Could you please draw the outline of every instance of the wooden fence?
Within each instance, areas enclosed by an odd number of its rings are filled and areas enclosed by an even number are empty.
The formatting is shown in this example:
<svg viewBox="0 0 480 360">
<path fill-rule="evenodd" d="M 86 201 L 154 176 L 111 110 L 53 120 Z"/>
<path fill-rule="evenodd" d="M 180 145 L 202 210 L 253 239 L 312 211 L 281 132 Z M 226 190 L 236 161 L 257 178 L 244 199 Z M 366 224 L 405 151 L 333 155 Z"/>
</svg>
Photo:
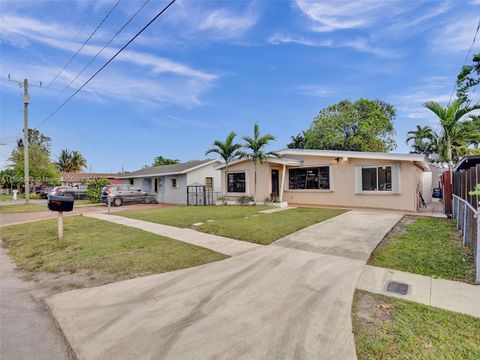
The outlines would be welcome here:
<svg viewBox="0 0 480 360">
<path fill-rule="evenodd" d="M 475 209 L 478 209 L 480 199 L 478 195 L 469 195 L 469 192 L 473 191 L 476 185 L 480 183 L 480 163 L 466 170 L 461 170 L 454 173 L 453 178 L 453 194 L 466 201 Z"/>
</svg>

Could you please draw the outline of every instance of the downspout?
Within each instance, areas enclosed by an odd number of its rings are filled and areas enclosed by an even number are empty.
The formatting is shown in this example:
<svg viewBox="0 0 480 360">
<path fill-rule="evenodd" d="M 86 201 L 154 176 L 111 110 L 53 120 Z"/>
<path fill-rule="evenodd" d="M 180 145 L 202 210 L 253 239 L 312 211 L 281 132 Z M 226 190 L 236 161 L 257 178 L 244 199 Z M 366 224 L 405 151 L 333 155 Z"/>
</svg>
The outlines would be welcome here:
<svg viewBox="0 0 480 360">
<path fill-rule="evenodd" d="M 280 203 L 283 202 L 284 184 L 285 184 L 286 166 L 287 165 L 283 164 L 282 173 L 282 177 L 280 190 L 279 199 Z"/>
</svg>

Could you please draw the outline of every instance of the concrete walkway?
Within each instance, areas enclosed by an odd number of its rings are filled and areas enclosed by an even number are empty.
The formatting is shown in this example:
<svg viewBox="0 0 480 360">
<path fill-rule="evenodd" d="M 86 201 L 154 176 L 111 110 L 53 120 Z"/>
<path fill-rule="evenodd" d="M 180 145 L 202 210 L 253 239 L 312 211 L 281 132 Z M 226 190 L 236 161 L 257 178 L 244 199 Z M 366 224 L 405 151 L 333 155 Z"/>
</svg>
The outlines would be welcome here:
<svg viewBox="0 0 480 360">
<path fill-rule="evenodd" d="M 402 214 L 390 213 L 351 211 L 303 229 L 275 242 L 274 245 L 279 246 L 299 249 L 307 251 L 344 257 L 360 260 L 366 262 L 369 258 L 371 253 L 383 238 L 402 218 Z"/>
<path fill-rule="evenodd" d="M 251 243 L 213 235 L 196 231 L 192 229 L 184 228 L 180 228 L 125 217 L 106 214 L 96 214 L 84 214 L 86 216 L 119 224 L 140 229 L 146 231 L 185 242 L 210 249 L 217 252 L 232 256 L 240 255 L 259 248 L 263 246 Z"/>
<path fill-rule="evenodd" d="M 45 305 L 36 299 L 33 295 L 34 289 L 32 283 L 26 282 L 19 279 L 14 264 L 7 255 L 5 250 L 0 247 L 0 355 L 1 360 L 65 360 L 70 359 L 67 347 L 60 333 L 49 315 Z"/>
<path fill-rule="evenodd" d="M 391 296 L 424 304 L 477 317 L 480 317 L 480 286 L 470 285 L 465 283 L 440 279 L 394 270 L 366 265 L 364 268 L 357 287 L 360 289 L 375 293 Z M 409 290 L 407 295 L 400 295 L 385 291 L 389 281 L 394 281 L 404 283 L 409 285 Z"/>
<path fill-rule="evenodd" d="M 350 316 L 353 294 L 365 263 L 356 250 L 360 244 L 363 254 L 376 245 L 401 216 L 394 217 L 390 214 L 354 212 L 350 217 L 340 216 L 301 231 L 305 236 L 288 237 L 290 246 L 295 241 L 309 245 L 300 250 L 287 246 L 258 246 L 243 254 L 221 261 L 179 271 L 125 281 L 94 288 L 83 289 L 59 294 L 47 299 L 48 304 L 77 355 L 78 359 L 249 359 L 356 359 Z M 156 224 L 132 222 L 128 226 L 135 226 L 175 238 L 189 236 L 188 242 L 207 246 L 195 239 L 203 234 L 187 229 L 178 229 Z M 367 240 L 354 230 L 374 226 Z M 110 221 L 120 221 L 117 216 L 109 215 Z M 340 254 L 355 255 L 350 257 L 331 256 Z M 342 242 L 332 243 L 334 238 L 340 238 Z M 121 218 L 121 223 L 132 220 Z M 328 254 L 321 254 L 323 248 Z"/>
</svg>

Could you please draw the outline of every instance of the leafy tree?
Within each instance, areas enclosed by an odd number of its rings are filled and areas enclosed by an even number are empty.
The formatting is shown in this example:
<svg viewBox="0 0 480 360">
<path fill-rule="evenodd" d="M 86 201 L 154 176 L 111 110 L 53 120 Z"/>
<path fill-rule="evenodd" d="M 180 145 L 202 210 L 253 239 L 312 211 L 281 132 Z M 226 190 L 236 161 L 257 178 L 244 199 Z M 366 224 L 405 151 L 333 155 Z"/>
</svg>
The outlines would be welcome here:
<svg viewBox="0 0 480 360">
<path fill-rule="evenodd" d="M 171 159 L 165 158 L 162 156 L 157 156 L 154 160 L 152 166 L 156 166 L 169 165 L 176 164 L 180 162 L 180 160 L 176 159 Z"/>
<path fill-rule="evenodd" d="M 14 169 L 10 168 L 6 168 L 8 169 L 1 170 L 0 173 L 0 186 L 3 188 L 12 188 L 17 185 L 18 181 L 16 177 Z"/>
<path fill-rule="evenodd" d="M 462 120 L 475 110 L 480 109 L 480 104 L 469 106 L 465 100 L 461 99 L 457 99 L 448 106 L 444 107 L 438 103 L 433 101 L 426 102 L 424 106 L 435 114 L 439 118 L 442 132 L 437 137 L 437 145 L 439 154 L 441 160 L 451 163 L 459 155 L 456 150 L 468 146 L 471 141 L 476 134 L 474 133 L 465 132 L 465 125 L 462 125 Z"/>
<path fill-rule="evenodd" d="M 468 102 L 469 91 L 480 84 L 480 53 L 478 53 L 473 56 L 473 65 L 465 65 L 460 72 L 457 78 L 457 98 L 465 102 Z"/>
<path fill-rule="evenodd" d="M 242 137 L 245 142 L 244 148 L 250 152 L 244 153 L 240 157 L 252 159 L 254 166 L 254 194 L 256 199 L 257 187 L 257 170 L 258 164 L 264 163 L 269 155 L 277 155 L 272 152 L 265 152 L 265 148 L 269 143 L 271 141 L 275 140 L 275 136 L 268 134 L 261 136 L 258 123 L 255 123 L 254 128 L 254 132 L 253 137 L 248 136 Z"/>
<path fill-rule="evenodd" d="M 40 183 L 50 185 L 55 185 L 59 184 L 59 175 L 54 164 L 50 159 L 50 154 L 48 150 L 41 145 L 37 144 L 31 144 L 29 148 L 29 171 L 30 181 L 34 183 Z M 24 150 L 23 146 L 13 150 L 10 160 L 13 162 L 13 168 L 15 175 L 19 180 L 22 179 L 21 184 L 23 184 L 24 174 Z"/>
<path fill-rule="evenodd" d="M 434 132 L 432 128 L 428 126 L 423 126 L 417 125 L 415 131 L 408 131 L 406 143 L 411 145 L 412 149 L 412 153 L 424 154 L 427 156 L 429 156 L 436 152 L 436 138 L 437 136 Z"/>
<path fill-rule="evenodd" d="M 87 199 L 94 203 L 98 203 L 102 200 L 101 199 L 102 188 L 108 185 L 109 181 L 105 178 L 101 178 L 99 179 L 94 179 L 87 182 Z"/>
<path fill-rule="evenodd" d="M 59 171 L 66 172 L 78 172 L 84 169 L 87 165 L 87 161 L 80 152 L 76 150 L 70 151 L 66 149 L 61 150 L 61 151 L 56 164 Z"/>
<path fill-rule="evenodd" d="M 395 148 L 396 144 L 392 136 L 396 133 L 393 124 L 396 114 L 394 107 L 389 104 L 379 100 L 370 100 L 362 98 L 352 103 L 348 100 L 344 100 L 338 103 L 321 110 L 309 129 L 305 132 L 305 148 L 310 149 L 339 150 L 362 151 L 387 152 Z"/>
<path fill-rule="evenodd" d="M 242 155 L 241 149 L 242 145 L 233 142 L 237 134 L 232 131 L 228 135 L 225 141 L 217 140 L 213 141 L 213 147 L 207 150 L 205 154 L 206 156 L 211 153 L 215 153 L 219 155 L 224 161 L 226 166 L 226 172 L 228 172 L 229 163 Z"/>
<path fill-rule="evenodd" d="M 292 140 L 287 146 L 288 148 L 293 149 L 304 149 L 305 147 L 306 135 L 305 131 L 303 131 L 295 136 L 291 136 L 291 140 Z"/>
<path fill-rule="evenodd" d="M 48 144 L 51 140 L 51 138 L 42 134 L 39 130 L 35 129 L 30 129 L 29 127 L 28 132 L 28 141 L 29 145 L 37 145 L 46 150 L 49 150 L 50 145 Z M 17 147 L 23 147 L 23 138 L 21 138 L 17 140 Z"/>
</svg>

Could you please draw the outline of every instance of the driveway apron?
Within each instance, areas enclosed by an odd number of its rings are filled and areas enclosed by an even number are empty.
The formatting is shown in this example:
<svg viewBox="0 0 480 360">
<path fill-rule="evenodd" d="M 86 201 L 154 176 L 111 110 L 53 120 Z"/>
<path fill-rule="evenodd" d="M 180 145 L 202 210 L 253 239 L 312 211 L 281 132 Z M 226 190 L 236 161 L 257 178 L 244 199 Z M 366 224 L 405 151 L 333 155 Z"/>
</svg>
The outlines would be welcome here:
<svg viewBox="0 0 480 360">
<path fill-rule="evenodd" d="M 350 316 L 353 293 L 365 262 L 357 255 L 359 246 L 363 254 L 375 246 L 397 221 L 389 214 L 352 212 L 353 216 L 347 219 L 342 215 L 301 231 L 306 235 L 281 240 L 274 246 L 267 246 L 221 261 L 179 271 L 129 280 L 94 288 L 77 290 L 59 294 L 47 299 L 48 304 L 79 359 L 343 359 L 356 359 Z M 350 227 L 359 228 L 359 222 L 370 224 L 383 224 L 368 236 L 357 235 Z M 334 228 L 336 232 L 329 234 L 343 240 L 335 245 L 326 234 Z M 291 244 L 295 241 L 307 244 L 302 250 Z M 336 256 L 341 254 L 356 254 L 348 257 Z M 317 244 L 313 233 L 318 235 Z M 326 254 L 320 252 L 324 247 Z"/>
</svg>

